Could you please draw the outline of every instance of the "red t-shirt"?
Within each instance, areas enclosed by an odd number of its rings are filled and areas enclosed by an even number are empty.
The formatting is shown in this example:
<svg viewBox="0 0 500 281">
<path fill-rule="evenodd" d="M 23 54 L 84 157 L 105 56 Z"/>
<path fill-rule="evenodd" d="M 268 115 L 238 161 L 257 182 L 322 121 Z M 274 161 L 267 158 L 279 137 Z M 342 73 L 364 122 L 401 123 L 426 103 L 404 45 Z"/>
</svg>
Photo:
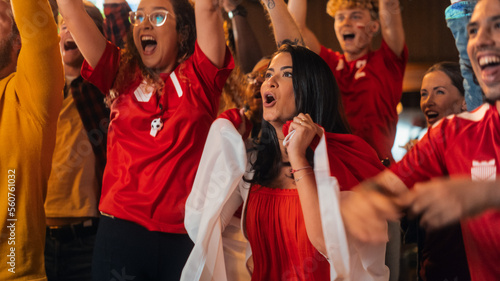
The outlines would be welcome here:
<svg viewBox="0 0 500 281">
<path fill-rule="evenodd" d="M 401 97 L 404 72 L 408 58 L 408 50 L 405 46 L 400 58 L 394 54 L 383 40 L 379 50 L 371 52 L 355 61 L 347 62 L 344 55 L 321 46 L 320 55 L 330 67 L 338 83 L 347 119 L 353 133 L 368 142 L 376 151 L 380 159 L 389 158 L 392 164 L 394 162 L 391 152 L 395 137 L 398 118 L 396 109 Z"/>
<path fill-rule="evenodd" d="M 470 176 L 472 180 L 496 180 L 496 175 L 500 172 L 498 165 L 500 158 L 500 118 L 496 106 L 485 104 L 472 112 L 460 114 L 456 116 L 450 116 L 435 124 L 424 137 L 409 152 L 401 161 L 390 168 L 408 187 L 412 187 L 415 183 L 426 181 L 434 177 L 450 175 Z M 463 220 L 461 223 L 465 248 L 472 280 L 498 280 L 500 276 L 500 211 L 488 211 L 475 218 Z"/>
<path fill-rule="evenodd" d="M 234 66 L 232 57 L 227 49 L 224 65 L 220 70 L 213 65 L 196 44 L 194 54 L 176 68 L 173 73 L 160 75 L 165 84 L 161 98 L 142 84 L 140 78 L 136 81 L 112 103 L 108 137 L 107 164 L 104 174 L 102 192 L 99 209 L 104 213 L 142 225 L 149 230 L 176 233 L 186 233 L 183 221 L 184 217 L 185 202 L 190 192 L 199 163 L 210 126 L 217 114 L 222 87 Z M 82 68 L 82 76 L 100 88 L 103 93 L 108 93 L 114 82 L 119 67 L 120 57 L 119 49 L 109 43 L 95 70 L 85 62 Z M 160 117 L 164 127 L 152 136 L 152 121 Z"/>
</svg>

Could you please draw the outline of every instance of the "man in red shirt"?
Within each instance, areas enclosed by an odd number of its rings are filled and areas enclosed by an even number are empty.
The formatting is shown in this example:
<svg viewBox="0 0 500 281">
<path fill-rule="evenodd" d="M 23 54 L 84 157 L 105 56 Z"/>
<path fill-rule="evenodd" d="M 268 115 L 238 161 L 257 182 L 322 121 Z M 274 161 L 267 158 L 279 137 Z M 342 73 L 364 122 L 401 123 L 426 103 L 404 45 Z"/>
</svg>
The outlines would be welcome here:
<svg viewBox="0 0 500 281">
<path fill-rule="evenodd" d="M 421 223 L 430 230 L 448 225 L 460 219 L 468 263 L 472 280 L 498 280 L 500 275 L 500 188 L 496 177 L 499 172 L 500 150 L 500 42 L 500 34 L 497 27 L 500 16 L 500 2 L 496 0 L 481 0 L 477 4 L 468 27 L 469 42 L 467 48 L 473 70 L 485 95 L 487 102 L 472 112 L 449 116 L 436 123 L 416 146 L 398 163 L 372 180 L 361 185 L 353 195 L 342 203 L 343 218 L 347 231 L 365 241 L 379 241 L 388 235 L 383 231 L 386 219 L 397 219 L 399 210 L 409 207 L 412 212 L 421 216 Z M 438 179 L 416 186 L 409 193 L 407 188 L 419 182 L 425 182 L 442 175 L 451 179 Z"/>
<path fill-rule="evenodd" d="M 360 137 L 373 147 L 377 152 L 379 159 L 394 163 L 391 151 L 394 141 L 398 117 L 396 108 L 401 98 L 404 72 L 408 58 L 399 4 L 398 0 L 381 1 L 377 0 L 330 0 L 327 5 L 327 11 L 335 20 L 334 30 L 343 52 L 342 54 L 322 46 L 314 34 L 307 28 L 306 23 L 307 4 L 305 0 L 289 0 L 288 5 L 289 15 L 284 1 L 264 1 L 273 23 L 275 37 L 278 45 L 287 40 L 305 45 L 318 54 L 328 63 L 338 83 L 342 96 L 342 100 L 348 122 L 354 134 Z M 371 46 L 374 37 L 380 31 L 382 35 L 382 44 L 379 50 L 374 51 Z"/>
</svg>

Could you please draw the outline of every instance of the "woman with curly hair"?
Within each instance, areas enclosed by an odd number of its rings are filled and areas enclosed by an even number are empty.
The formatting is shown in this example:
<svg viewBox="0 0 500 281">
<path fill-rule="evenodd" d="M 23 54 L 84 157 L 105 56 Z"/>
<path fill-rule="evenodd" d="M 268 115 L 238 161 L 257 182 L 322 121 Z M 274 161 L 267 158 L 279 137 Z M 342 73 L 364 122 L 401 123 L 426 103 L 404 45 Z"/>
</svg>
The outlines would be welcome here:
<svg viewBox="0 0 500 281">
<path fill-rule="evenodd" d="M 133 26 L 124 52 L 105 40 L 86 14 L 80 1 L 68 0 L 58 0 L 60 11 L 75 41 L 86 60 L 82 68 L 82 76 L 97 86 L 103 93 L 107 93 L 111 108 L 108 140 L 107 165 L 104 174 L 99 209 L 102 215 L 97 235 L 92 269 L 94 280 L 111 280 L 115 274 L 133 276 L 139 280 L 178 280 L 183 266 L 193 246 L 184 226 L 184 205 L 191 188 L 210 126 L 217 114 L 221 90 L 234 65 L 231 55 L 225 44 L 222 20 L 217 2 L 209 0 L 199 0 L 194 7 L 188 0 L 142 0 L 136 12 L 130 12 L 130 20 Z"/>
</svg>

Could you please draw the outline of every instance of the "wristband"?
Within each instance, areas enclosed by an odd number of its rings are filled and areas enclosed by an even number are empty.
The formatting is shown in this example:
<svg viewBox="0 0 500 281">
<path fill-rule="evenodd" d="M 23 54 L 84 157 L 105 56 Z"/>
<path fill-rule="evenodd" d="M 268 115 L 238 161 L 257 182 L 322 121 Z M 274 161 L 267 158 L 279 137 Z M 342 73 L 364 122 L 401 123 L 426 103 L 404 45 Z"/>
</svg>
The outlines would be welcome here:
<svg viewBox="0 0 500 281">
<path fill-rule="evenodd" d="M 293 174 L 296 172 L 303 170 L 313 168 L 310 166 L 306 166 L 298 169 L 291 169 L 290 173 Z"/>
<path fill-rule="evenodd" d="M 238 5 L 234 10 L 228 12 L 228 15 L 229 19 L 233 19 L 235 16 L 239 15 L 243 17 L 246 17 L 247 15 L 247 11 L 242 5 Z"/>
<path fill-rule="evenodd" d="M 295 182 L 298 182 L 303 178 L 308 175 L 313 174 L 315 173 L 311 171 L 312 172 L 307 173 L 300 177 L 296 179 L 295 178 Z"/>
</svg>

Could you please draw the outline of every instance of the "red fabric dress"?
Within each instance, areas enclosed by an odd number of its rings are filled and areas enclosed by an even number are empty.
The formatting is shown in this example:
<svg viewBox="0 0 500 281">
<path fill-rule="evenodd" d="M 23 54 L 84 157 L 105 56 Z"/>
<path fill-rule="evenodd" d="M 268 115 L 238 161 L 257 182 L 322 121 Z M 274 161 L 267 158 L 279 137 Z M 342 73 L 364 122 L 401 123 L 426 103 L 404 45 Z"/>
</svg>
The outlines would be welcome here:
<svg viewBox="0 0 500 281">
<path fill-rule="evenodd" d="M 252 276 L 252 281 L 276 280 L 299 281 L 310 281 L 329 280 L 330 272 L 328 261 L 318 252 L 310 242 L 307 236 L 305 224 L 300 203 L 297 189 L 282 189 L 262 187 L 258 185 L 253 185 L 248 198 L 247 213 L 246 222 L 246 230 L 251 247 L 254 261 L 254 270 Z"/>
<path fill-rule="evenodd" d="M 250 190 L 245 215 L 246 219 L 245 226 L 248 239 L 250 243 L 253 256 L 254 266 L 252 281 L 279 281 L 283 280 L 290 281 L 305 280 L 303 281 L 330 280 L 329 262 L 315 249 L 308 239 L 297 189 L 291 190 L 263 187 L 259 185 L 253 185 Z M 357 136 L 346 134 L 325 133 L 331 175 L 336 177 L 341 190 L 349 190 L 365 179 L 374 176 L 384 169 L 375 152 L 367 143 Z M 285 125 L 283 131 L 289 131 Z"/>
</svg>

